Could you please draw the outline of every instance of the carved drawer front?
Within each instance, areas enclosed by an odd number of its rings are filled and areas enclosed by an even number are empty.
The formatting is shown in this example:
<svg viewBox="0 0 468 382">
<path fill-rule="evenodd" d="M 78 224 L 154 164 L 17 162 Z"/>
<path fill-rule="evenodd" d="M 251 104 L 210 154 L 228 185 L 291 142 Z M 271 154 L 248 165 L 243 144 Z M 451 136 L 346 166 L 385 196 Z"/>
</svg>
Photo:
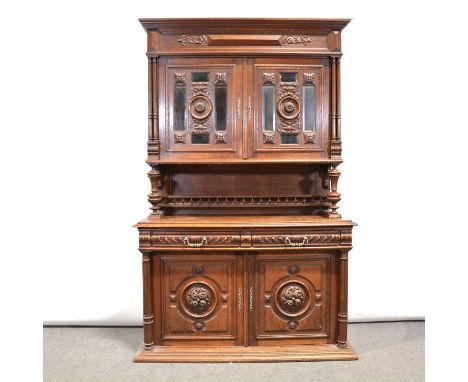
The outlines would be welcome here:
<svg viewBox="0 0 468 382">
<path fill-rule="evenodd" d="M 256 258 L 254 266 L 255 272 L 253 308 L 256 312 L 254 325 L 255 331 L 253 338 L 255 342 L 259 344 L 280 339 L 289 338 L 292 343 L 300 341 L 308 343 L 325 343 L 329 341 L 330 329 L 330 320 L 331 260 L 330 255 L 315 256 L 311 255 L 276 255 L 261 255 Z"/>
<path fill-rule="evenodd" d="M 142 247 L 146 246 L 155 247 L 183 247 L 188 248 L 225 247 L 236 247 L 240 246 L 240 234 L 205 234 L 201 233 L 191 234 L 158 234 L 152 233 L 145 236 L 145 240 L 142 241 L 140 234 L 140 243 Z"/>
<path fill-rule="evenodd" d="M 335 245 L 340 245 L 342 242 L 342 235 L 338 232 L 319 232 L 309 233 L 311 232 L 300 233 L 296 233 L 260 234 L 252 234 L 252 246 L 255 247 L 315 247 Z"/>
<path fill-rule="evenodd" d="M 239 275 L 242 275 L 242 259 L 233 255 L 219 254 L 214 260 L 213 256 L 197 255 L 186 256 L 182 255 L 162 256 L 161 261 L 162 283 L 161 292 L 161 329 L 163 344 L 170 344 L 171 340 L 185 341 L 189 344 L 199 345 L 201 341 L 236 344 L 242 329 L 242 311 L 238 308 L 242 302 L 239 298 L 242 293 Z"/>
</svg>

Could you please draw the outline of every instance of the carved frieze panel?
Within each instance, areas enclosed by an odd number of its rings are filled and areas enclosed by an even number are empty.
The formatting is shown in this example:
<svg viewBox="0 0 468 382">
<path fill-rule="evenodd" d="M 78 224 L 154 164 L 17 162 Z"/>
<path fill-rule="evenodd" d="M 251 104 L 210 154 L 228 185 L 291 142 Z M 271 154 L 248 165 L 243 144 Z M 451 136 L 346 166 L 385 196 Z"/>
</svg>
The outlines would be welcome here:
<svg viewBox="0 0 468 382">
<path fill-rule="evenodd" d="M 311 42 L 311 38 L 308 36 L 304 35 L 302 36 L 281 36 L 280 41 L 281 45 L 285 46 L 292 45 L 301 45 L 306 46 Z"/>
<path fill-rule="evenodd" d="M 185 46 L 190 45 L 201 45 L 205 46 L 208 45 L 208 37 L 205 35 L 183 35 L 177 40 L 181 45 Z"/>
</svg>

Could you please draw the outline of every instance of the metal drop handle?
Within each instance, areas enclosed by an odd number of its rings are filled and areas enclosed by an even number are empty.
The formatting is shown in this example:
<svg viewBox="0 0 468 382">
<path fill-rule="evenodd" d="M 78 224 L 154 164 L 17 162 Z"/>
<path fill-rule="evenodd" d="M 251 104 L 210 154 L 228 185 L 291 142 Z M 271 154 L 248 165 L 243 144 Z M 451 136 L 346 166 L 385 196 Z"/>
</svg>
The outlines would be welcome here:
<svg viewBox="0 0 468 382">
<path fill-rule="evenodd" d="M 300 247 L 305 245 L 308 244 L 308 240 L 309 240 L 307 236 L 304 237 L 302 242 L 296 243 L 291 242 L 291 239 L 287 236 L 286 236 L 284 241 L 286 246 L 289 246 Z"/>
<path fill-rule="evenodd" d="M 200 243 L 190 243 L 189 237 L 184 237 L 184 241 L 183 239 L 184 244 L 189 246 L 190 247 L 200 247 L 207 244 L 207 239 L 204 235 Z"/>
</svg>

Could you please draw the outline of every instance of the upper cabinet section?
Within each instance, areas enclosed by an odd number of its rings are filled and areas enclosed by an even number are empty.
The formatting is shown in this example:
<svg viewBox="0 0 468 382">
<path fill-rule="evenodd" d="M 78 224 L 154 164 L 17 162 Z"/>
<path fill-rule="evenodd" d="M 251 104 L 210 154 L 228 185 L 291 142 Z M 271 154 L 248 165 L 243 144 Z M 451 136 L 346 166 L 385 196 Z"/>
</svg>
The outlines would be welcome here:
<svg viewBox="0 0 468 382">
<path fill-rule="evenodd" d="M 328 55 L 332 53 L 341 53 L 340 31 L 351 21 L 347 19 L 187 19 L 141 19 L 140 21 L 148 34 L 148 55 L 176 55 L 228 53 L 232 55 L 258 55 L 260 47 L 262 55 L 275 54 L 309 54 Z"/>
</svg>

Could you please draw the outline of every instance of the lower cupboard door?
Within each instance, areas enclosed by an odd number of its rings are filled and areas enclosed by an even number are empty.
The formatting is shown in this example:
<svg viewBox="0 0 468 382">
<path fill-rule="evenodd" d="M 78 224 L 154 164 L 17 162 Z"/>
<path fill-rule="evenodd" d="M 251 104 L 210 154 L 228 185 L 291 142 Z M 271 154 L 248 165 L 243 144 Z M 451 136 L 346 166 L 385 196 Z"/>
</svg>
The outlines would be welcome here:
<svg viewBox="0 0 468 382">
<path fill-rule="evenodd" d="M 335 342 L 335 306 L 333 297 L 336 292 L 336 273 L 335 258 L 333 254 L 318 254 L 310 255 L 306 254 L 276 255 L 258 254 L 250 264 L 254 276 L 251 282 L 249 293 L 254 296 L 250 307 L 250 344 L 264 345 L 287 344 L 319 344 Z"/>
<path fill-rule="evenodd" d="M 160 256 L 161 295 L 161 344 L 166 345 L 202 346 L 209 345 L 240 345 L 243 337 L 243 312 L 241 299 L 243 274 L 243 257 L 227 254 L 212 254 L 206 255 L 200 254 L 186 255 L 174 255 Z"/>
</svg>

